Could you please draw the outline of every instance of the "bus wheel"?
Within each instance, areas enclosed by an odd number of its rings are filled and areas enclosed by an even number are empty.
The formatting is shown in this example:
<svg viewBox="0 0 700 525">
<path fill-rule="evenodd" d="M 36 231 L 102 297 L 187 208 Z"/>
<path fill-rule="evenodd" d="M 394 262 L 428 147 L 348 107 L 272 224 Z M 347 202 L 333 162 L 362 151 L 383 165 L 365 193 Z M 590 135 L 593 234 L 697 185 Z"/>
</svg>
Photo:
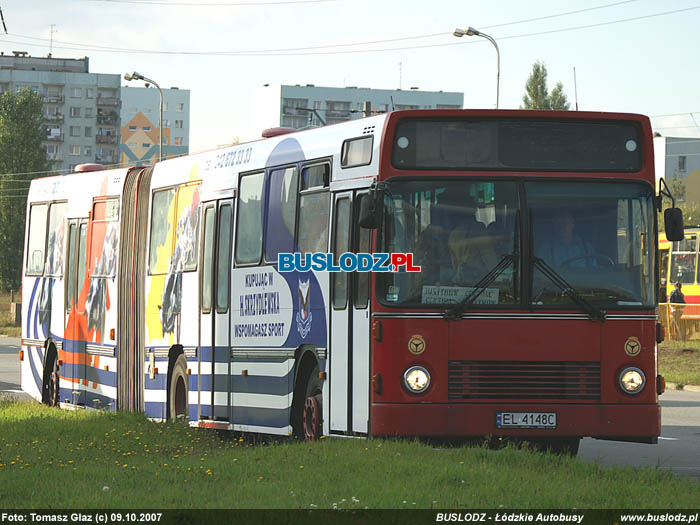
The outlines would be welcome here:
<svg viewBox="0 0 700 525">
<path fill-rule="evenodd" d="M 304 439 L 308 441 L 316 440 L 320 437 L 322 430 L 322 401 L 321 386 L 318 378 L 319 372 L 319 368 L 315 366 L 308 380 L 305 399 L 302 416 L 302 424 Z"/>
<path fill-rule="evenodd" d="M 168 419 L 186 421 L 188 418 L 188 387 L 187 364 L 184 355 L 180 354 L 176 360 L 172 370 L 168 392 L 168 404 L 169 408 Z"/>
<path fill-rule="evenodd" d="M 52 407 L 56 407 L 60 406 L 60 394 L 59 387 L 60 381 L 58 361 L 57 356 L 54 354 L 48 363 L 49 367 L 47 370 L 48 373 L 46 377 L 42 399 L 45 404 Z"/>
</svg>

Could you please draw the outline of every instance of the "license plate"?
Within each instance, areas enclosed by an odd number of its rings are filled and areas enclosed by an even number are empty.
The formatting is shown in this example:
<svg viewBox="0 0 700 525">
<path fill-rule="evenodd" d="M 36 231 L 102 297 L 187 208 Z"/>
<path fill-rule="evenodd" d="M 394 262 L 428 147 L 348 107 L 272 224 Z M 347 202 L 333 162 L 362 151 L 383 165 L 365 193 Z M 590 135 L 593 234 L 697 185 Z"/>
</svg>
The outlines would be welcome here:
<svg viewBox="0 0 700 525">
<path fill-rule="evenodd" d="M 556 413 L 517 412 L 498 412 L 496 415 L 496 424 L 497 428 L 556 428 L 557 418 Z"/>
</svg>

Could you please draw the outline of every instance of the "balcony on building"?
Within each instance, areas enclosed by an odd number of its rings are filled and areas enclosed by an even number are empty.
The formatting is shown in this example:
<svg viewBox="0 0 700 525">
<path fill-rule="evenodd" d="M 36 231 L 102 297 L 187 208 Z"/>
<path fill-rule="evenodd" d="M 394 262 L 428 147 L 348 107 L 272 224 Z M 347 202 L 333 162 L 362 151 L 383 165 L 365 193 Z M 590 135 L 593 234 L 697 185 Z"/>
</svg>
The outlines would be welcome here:
<svg viewBox="0 0 700 525">
<path fill-rule="evenodd" d="M 55 113 L 57 114 L 45 114 L 43 118 L 45 120 L 43 121 L 52 122 L 61 122 L 61 124 L 64 120 L 64 116 L 60 113 Z"/>
<path fill-rule="evenodd" d="M 99 144 L 115 144 L 117 143 L 117 139 L 116 135 L 106 135 L 102 134 L 104 135 L 97 135 L 96 138 L 96 142 Z"/>
<path fill-rule="evenodd" d="M 106 96 L 98 94 L 96 101 L 96 105 L 99 107 L 119 107 L 119 98 L 111 96 Z"/>
<path fill-rule="evenodd" d="M 58 133 L 60 134 L 48 134 L 44 140 L 51 142 L 63 142 L 64 138 L 62 133 Z"/>
<path fill-rule="evenodd" d="M 118 117 L 116 110 L 109 110 L 98 108 L 97 113 L 97 123 L 101 125 L 109 125 L 113 126 L 116 125 Z"/>
<path fill-rule="evenodd" d="M 48 93 L 43 95 L 42 100 L 43 103 L 56 104 L 62 104 L 64 101 L 64 96 L 61 94 Z"/>
</svg>

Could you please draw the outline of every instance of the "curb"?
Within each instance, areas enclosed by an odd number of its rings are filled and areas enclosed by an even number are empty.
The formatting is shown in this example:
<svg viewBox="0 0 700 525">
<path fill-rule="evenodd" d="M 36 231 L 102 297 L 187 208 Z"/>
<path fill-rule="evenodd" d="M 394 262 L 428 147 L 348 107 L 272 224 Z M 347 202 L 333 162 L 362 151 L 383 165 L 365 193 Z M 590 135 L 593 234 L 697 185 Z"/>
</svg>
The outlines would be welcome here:
<svg viewBox="0 0 700 525">
<path fill-rule="evenodd" d="M 691 392 L 700 392 L 700 386 L 694 385 L 679 385 L 675 383 L 668 382 L 666 385 L 666 389 L 669 390 L 690 391 Z"/>
</svg>

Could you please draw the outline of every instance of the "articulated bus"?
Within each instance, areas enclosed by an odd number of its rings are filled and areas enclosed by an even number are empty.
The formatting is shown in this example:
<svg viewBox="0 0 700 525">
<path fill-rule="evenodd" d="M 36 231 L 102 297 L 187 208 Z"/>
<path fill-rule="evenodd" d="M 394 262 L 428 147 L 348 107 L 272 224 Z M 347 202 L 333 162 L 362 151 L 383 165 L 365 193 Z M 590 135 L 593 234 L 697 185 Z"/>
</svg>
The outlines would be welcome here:
<svg viewBox="0 0 700 525">
<path fill-rule="evenodd" d="M 700 232 L 700 227 L 686 227 L 684 240 L 672 242 L 668 240 L 662 231 L 659 235 L 660 300 L 663 303 L 670 295 L 676 283 L 681 283 L 683 292 L 687 303 L 700 305 L 700 282 L 696 274 L 698 255 L 698 236 Z"/>
<path fill-rule="evenodd" d="M 421 110 L 395 112 L 299 132 L 276 128 L 261 140 L 160 162 L 153 167 L 92 171 L 34 180 L 29 191 L 24 267 L 21 384 L 27 393 L 49 405 L 141 412 L 155 421 L 181 417 L 194 426 L 314 438 L 321 436 L 501 436 L 538 440 L 575 453 L 581 436 L 651 443 L 659 436 L 662 380 L 657 371 L 657 210 L 651 128 L 647 117 L 629 114 L 492 110 Z M 386 265 L 373 272 L 330 272 L 320 264 L 280 271 L 280 254 L 329 254 L 334 264 L 345 254 L 411 254 L 420 273 Z"/>
</svg>

